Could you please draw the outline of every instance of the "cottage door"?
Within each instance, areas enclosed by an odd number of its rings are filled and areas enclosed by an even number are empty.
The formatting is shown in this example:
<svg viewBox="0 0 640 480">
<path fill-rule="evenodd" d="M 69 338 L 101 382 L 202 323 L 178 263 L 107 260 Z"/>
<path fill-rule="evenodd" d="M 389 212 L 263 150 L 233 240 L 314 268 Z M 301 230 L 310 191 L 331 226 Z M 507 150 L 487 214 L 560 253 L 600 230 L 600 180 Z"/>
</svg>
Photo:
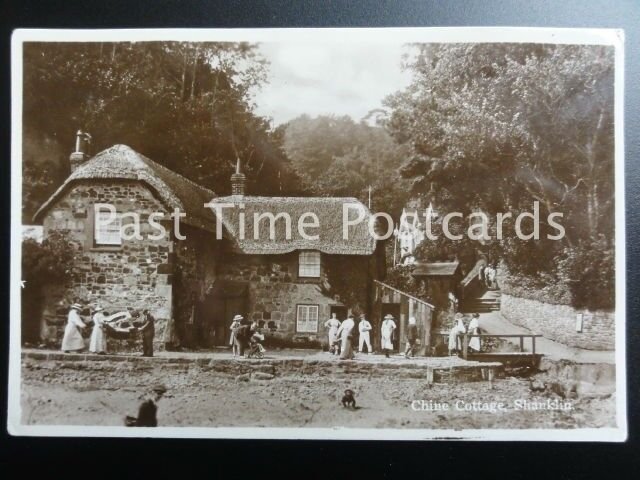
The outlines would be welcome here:
<svg viewBox="0 0 640 480">
<path fill-rule="evenodd" d="M 215 286 L 205 300 L 207 315 L 207 320 L 210 325 L 211 336 L 209 340 L 211 346 L 229 346 L 230 334 L 230 326 L 235 315 L 242 315 L 247 319 L 247 286 L 239 282 L 223 282 Z"/>
</svg>

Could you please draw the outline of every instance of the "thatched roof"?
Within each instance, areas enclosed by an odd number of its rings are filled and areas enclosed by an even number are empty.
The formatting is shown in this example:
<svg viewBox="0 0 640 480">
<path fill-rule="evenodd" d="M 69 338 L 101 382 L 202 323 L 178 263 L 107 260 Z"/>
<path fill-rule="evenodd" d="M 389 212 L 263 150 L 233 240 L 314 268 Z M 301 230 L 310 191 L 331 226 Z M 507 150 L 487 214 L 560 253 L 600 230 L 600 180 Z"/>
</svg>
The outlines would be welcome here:
<svg viewBox="0 0 640 480">
<path fill-rule="evenodd" d="M 451 276 L 455 274 L 459 266 L 459 262 L 435 262 L 433 263 L 421 263 L 417 264 L 412 272 L 412 276 Z"/>
<path fill-rule="evenodd" d="M 167 208 L 171 210 L 177 208 L 188 215 L 181 220 L 186 224 L 214 232 L 215 228 L 215 218 L 212 212 L 203 206 L 216 196 L 213 192 L 203 187 L 138 153 L 126 145 L 115 145 L 99 153 L 75 170 L 62 185 L 42 206 L 34 216 L 34 220 L 39 222 L 48 209 L 60 198 L 70 185 L 83 180 L 99 180 L 103 179 L 124 180 L 136 180 L 145 183 L 152 189 Z"/>
<path fill-rule="evenodd" d="M 367 208 L 355 198 L 315 197 L 272 197 L 250 196 L 228 196 L 216 198 L 213 204 L 231 204 L 235 206 L 222 209 L 221 220 L 231 239 L 236 251 L 246 254 L 281 254 L 299 250 L 315 250 L 329 254 L 360 255 L 371 255 L 375 249 L 375 240 L 369 233 L 368 222 L 371 215 Z M 255 239 L 254 226 L 254 214 L 260 214 L 270 213 L 276 216 L 281 213 L 287 213 L 291 219 L 290 238 L 286 238 L 286 221 L 279 217 L 274 223 L 274 240 L 270 239 L 270 220 L 262 219 L 259 224 L 258 239 Z M 317 240 L 303 239 L 298 230 L 298 219 L 306 212 L 314 213 L 318 218 L 319 228 L 305 228 L 306 235 L 311 236 L 319 235 Z M 366 216 L 361 223 L 348 227 L 348 239 L 343 239 L 343 208 L 345 204 L 351 205 L 348 218 L 353 221 L 359 216 L 358 210 Z M 243 240 L 239 234 L 239 212 L 244 212 L 245 235 Z M 307 217 L 305 223 L 311 223 L 311 218 Z"/>
</svg>

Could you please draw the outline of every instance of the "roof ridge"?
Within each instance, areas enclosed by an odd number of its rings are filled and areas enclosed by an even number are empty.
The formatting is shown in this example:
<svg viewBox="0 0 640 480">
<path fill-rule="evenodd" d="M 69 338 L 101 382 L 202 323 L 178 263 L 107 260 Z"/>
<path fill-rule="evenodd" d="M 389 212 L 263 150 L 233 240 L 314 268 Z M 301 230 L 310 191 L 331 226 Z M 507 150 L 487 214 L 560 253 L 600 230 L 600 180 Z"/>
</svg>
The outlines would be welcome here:
<svg viewBox="0 0 640 480">
<path fill-rule="evenodd" d="M 143 154 L 137 151 L 131 147 L 125 144 L 117 144 L 109 148 L 114 149 L 118 147 L 125 147 L 133 153 L 137 159 L 141 160 L 145 165 L 145 166 L 150 167 L 147 163 L 151 163 L 154 167 L 158 167 L 162 170 L 178 176 L 194 186 L 206 191 L 216 197 L 216 193 L 204 186 L 173 170 L 155 161 Z M 96 158 L 99 154 L 92 158 Z"/>
</svg>

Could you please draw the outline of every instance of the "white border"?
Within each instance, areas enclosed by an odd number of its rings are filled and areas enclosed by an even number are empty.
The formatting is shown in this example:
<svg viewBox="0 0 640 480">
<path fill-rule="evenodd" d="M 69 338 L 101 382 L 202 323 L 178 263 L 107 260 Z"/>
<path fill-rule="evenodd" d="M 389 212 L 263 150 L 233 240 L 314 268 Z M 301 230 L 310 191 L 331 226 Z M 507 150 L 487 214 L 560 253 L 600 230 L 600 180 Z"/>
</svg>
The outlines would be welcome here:
<svg viewBox="0 0 640 480">
<path fill-rule="evenodd" d="M 8 432 L 13 435 L 65 437 L 71 436 L 112 437 L 295 439 L 382 440 L 419 440 L 448 439 L 518 441 L 567 441 L 624 442 L 627 436 L 626 341 L 626 275 L 624 177 L 624 34 L 623 30 L 493 27 L 454 27 L 448 28 L 246 29 L 128 29 L 106 30 L 45 30 L 21 29 L 14 31 L 12 38 L 12 120 L 11 179 L 12 183 L 11 220 L 10 335 Z M 155 41 L 210 41 L 362 43 L 476 43 L 485 42 L 583 44 L 615 46 L 615 147 L 616 325 L 616 380 L 617 428 L 559 430 L 555 429 L 499 429 L 465 430 L 329 428 L 221 428 L 168 427 L 131 429 L 124 427 L 33 426 L 21 424 L 20 389 L 21 382 L 20 307 L 22 178 L 22 43 L 30 41 L 59 41 L 92 42 Z"/>
</svg>

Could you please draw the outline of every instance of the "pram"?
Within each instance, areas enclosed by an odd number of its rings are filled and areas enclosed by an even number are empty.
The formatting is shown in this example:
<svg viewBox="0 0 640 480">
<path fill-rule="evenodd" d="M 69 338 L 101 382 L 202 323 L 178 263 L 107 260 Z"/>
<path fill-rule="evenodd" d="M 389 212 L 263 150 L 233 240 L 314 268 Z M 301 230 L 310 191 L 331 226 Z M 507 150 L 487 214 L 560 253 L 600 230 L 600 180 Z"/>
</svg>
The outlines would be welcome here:
<svg viewBox="0 0 640 480">
<path fill-rule="evenodd" d="M 247 358 L 256 358 L 260 359 L 264 358 L 264 353 L 266 350 L 259 341 L 264 341 L 264 335 L 258 333 L 254 333 L 250 339 L 249 344 L 249 348 L 246 355 Z"/>
</svg>

